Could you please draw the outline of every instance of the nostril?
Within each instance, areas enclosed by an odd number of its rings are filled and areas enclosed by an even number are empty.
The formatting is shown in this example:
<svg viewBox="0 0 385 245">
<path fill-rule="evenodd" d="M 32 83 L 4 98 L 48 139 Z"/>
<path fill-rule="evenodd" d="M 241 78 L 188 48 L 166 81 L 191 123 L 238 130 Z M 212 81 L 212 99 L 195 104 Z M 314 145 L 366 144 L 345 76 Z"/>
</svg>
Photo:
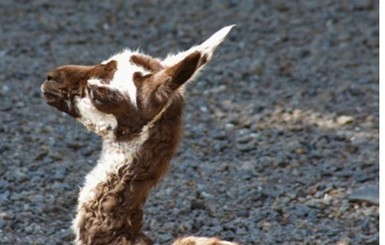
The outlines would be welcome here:
<svg viewBox="0 0 385 245">
<path fill-rule="evenodd" d="M 46 80 L 52 80 L 52 76 L 48 75 L 47 74 Z"/>
</svg>

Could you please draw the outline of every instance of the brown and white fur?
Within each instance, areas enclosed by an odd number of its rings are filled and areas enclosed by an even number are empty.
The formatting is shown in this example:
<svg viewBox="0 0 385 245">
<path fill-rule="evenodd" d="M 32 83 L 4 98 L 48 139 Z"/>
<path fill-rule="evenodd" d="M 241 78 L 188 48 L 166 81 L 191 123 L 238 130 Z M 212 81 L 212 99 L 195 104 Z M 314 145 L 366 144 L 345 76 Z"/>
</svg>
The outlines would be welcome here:
<svg viewBox="0 0 385 245">
<path fill-rule="evenodd" d="M 224 39 L 233 26 L 229 26 L 220 30 L 203 43 L 188 50 L 162 59 L 158 59 L 136 51 L 126 50 L 97 65 L 89 66 L 67 65 L 51 70 L 41 88 L 47 103 L 75 118 L 89 129 L 104 138 L 101 156 L 93 170 L 86 177 L 84 185 L 80 192 L 76 217 L 73 223 L 77 245 L 115 245 L 154 244 L 142 232 L 143 207 L 151 188 L 155 186 L 167 172 L 170 160 L 176 151 L 182 133 L 182 116 L 184 101 L 183 91 L 185 86 L 211 58 L 215 49 Z M 234 243 L 223 241 L 213 238 L 186 237 L 176 240 L 173 245 L 229 245 Z"/>
</svg>

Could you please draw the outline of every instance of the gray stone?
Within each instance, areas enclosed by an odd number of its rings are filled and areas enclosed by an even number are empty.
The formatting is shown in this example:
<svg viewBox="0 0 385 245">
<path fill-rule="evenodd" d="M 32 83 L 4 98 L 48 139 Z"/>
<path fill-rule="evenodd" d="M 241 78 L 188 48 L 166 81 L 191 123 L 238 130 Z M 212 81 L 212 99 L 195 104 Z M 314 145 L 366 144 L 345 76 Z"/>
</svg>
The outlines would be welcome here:
<svg viewBox="0 0 385 245">
<path fill-rule="evenodd" d="M 348 197 L 350 201 L 360 201 L 367 202 L 379 205 L 379 190 L 378 186 L 365 186 L 358 189 L 353 190 L 349 196 Z"/>
</svg>

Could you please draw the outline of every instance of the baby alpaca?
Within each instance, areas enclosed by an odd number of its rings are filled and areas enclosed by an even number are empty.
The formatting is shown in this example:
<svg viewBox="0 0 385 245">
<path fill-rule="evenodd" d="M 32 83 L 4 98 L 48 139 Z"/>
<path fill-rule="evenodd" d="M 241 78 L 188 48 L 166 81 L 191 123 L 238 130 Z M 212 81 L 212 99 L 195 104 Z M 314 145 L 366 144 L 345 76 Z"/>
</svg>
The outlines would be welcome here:
<svg viewBox="0 0 385 245">
<path fill-rule="evenodd" d="M 224 39 L 233 26 L 229 26 L 220 30 L 200 45 L 195 46 L 184 52 L 169 56 L 164 59 L 158 59 L 136 51 L 126 50 L 99 64 L 89 66 L 67 65 L 51 70 L 41 88 L 47 103 L 59 110 L 75 118 L 89 129 L 102 137 L 103 141 L 102 153 L 95 167 L 86 177 L 84 185 L 79 194 L 77 213 L 73 226 L 76 236 L 75 245 L 119 245 L 154 244 L 142 232 L 143 207 L 150 191 L 167 172 L 170 160 L 175 152 L 181 137 L 185 84 L 189 81 L 209 62 L 215 49 Z M 221 241 L 215 238 L 185 237 L 175 241 L 173 245 L 230 245 L 235 243 Z"/>
</svg>

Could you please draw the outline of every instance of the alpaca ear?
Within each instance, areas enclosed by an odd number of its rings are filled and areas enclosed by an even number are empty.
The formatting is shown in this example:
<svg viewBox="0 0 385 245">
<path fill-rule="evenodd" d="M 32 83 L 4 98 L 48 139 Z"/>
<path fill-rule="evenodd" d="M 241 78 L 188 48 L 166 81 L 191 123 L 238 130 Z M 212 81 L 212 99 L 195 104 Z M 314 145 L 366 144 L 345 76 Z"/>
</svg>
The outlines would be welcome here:
<svg viewBox="0 0 385 245">
<path fill-rule="evenodd" d="M 198 69 L 201 62 L 205 60 L 202 58 L 200 53 L 196 51 L 192 53 L 179 62 L 172 66 L 171 67 L 167 67 L 158 72 L 155 73 L 150 77 L 151 81 L 143 84 L 144 86 L 148 85 L 154 88 L 150 100 L 153 107 L 158 107 L 156 106 L 162 105 L 167 102 L 174 92 L 191 78 Z"/>
<path fill-rule="evenodd" d="M 230 31 L 235 25 L 232 25 L 224 27 L 215 33 L 205 41 L 199 45 L 195 46 L 194 46 L 186 51 L 178 53 L 173 55 L 169 55 L 167 58 L 162 61 L 162 63 L 165 67 L 169 67 L 174 65 L 178 63 L 188 56 L 189 55 L 195 52 L 199 52 L 204 59 L 199 64 L 198 68 L 201 68 L 210 61 L 211 58 L 215 50 L 224 40 Z"/>
<path fill-rule="evenodd" d="M 164 84 L 173 90 L 177 89 L 188 81 L 194 78 L 194 76 L 198 74 L 198 71 L 206 65 L 210 60 L 217 46 L 222 43 L 225 38 L 230 31 L 235 25 L 225 27 L 218 31 L 200 45 L 195 46 L 184 52 L 179 53 L 175 55 L 168 56 L 165 60 L 162 61 L 162 65 L 166 68 L 160 73 L 163 78 Z"/>
<path fill-rule="evenodd" d="M 169 56 L 161 62 L 161 63 L 164 68 L 158 72 L 154 74 L 154 81 L 156 81 L 157 87 L 153 96 L 155 102 L 162 103 L 168 100 L 172 93 L 197 75 L 200 69 L 204 67 L 210 60 L 217 46 L 222 43 L 225 38 L 232 28 L 234 26 L 227 26 L 218 31 L 200 45 L 195 46 L 184 52 Z"/>
<path fill-rule="evenodd" d="M 200 52 L 195 51 L 186 57 L 178 63 L 170 67 L 166 68 L 158 74 L 162 77 L 160 80 L 163 80 L 162 85 L 168 89 L 175 90 L 188 81 L 194 74 L 198 70 L 202 63 L 206 61 L 205 57 L 202 57 Z"/>
</svg>

